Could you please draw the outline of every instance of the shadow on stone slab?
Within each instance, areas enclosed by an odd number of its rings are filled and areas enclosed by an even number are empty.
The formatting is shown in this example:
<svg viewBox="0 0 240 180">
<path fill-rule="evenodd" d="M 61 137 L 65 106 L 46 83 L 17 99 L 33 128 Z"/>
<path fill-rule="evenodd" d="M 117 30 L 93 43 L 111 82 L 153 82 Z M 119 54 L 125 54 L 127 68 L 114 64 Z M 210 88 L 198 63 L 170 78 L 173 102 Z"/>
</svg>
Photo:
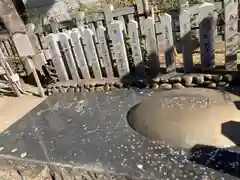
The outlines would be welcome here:
<svg viewBox="0 0 240 180">
<path fill-rule="evenodd" d="M 230 149 L 218 148 L 213 146 L 199 145 L 195 145 L 191 150 L 189 156 L 189 160 L 195 163 L 206 166 L 206 167 L 219 171 L 223 173 L 226 173 L 236 177 L 240 177 L 240 166 L 239 161 L 240 156 L 239 152 L 234 151 Z"/>
</svg>

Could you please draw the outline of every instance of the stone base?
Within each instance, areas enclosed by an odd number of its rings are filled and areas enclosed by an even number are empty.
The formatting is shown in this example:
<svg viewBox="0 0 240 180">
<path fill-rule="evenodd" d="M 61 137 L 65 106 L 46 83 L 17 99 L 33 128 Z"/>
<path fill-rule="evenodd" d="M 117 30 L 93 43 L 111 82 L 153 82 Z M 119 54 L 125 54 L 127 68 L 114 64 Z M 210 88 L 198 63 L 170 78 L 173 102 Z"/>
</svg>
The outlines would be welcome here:
<svg viewBox="0 0 240 180">
<path fill-rule="evenodd" d="M 185 148 L 191 148 L 197 144 L 201 144 L 220 147 L 228 147 L 240 144 L 240 138 L 236 137 L 228 137 L 229 133 L 233 131 L 235 124 L 239 124 L 240 128 L 240 110 L 238 106 L 240 103 L 240 97 L 229 93 L 211 89 L 199 88 L 186 88 L 188 89 L 175 90 L 164 92 L 155 93 L 152 97 L 136 106 L 128 113 L 128 120 L 130 125 L 138 132 L 143 135 L 152 139 L 165 141 L 174 146 Z M 234 135 L 240 137 L 240 133 Z M 238 142 L 236 142 L 235 138 L 239 138 Z"/>
<path fill-rule="evenodd" d="M 238 177 L 237 173 L 240 168 L 234 160 L 228 161 L 229 155 L 227 150 L 222 149 L 221 159 L 212 159 L 210 163 L 218 165 L 220 160 L 224 169 L 215 168 L 209 169 L 201 165 L 203 161 L 192 163 L 192 152 L 186 149 L 172 147 L 167 142 L 151 140 L 137 133 L 129 126 L 126 116 L 130 108 L 156 94 L 153 90 L 123 90 L 107 92 L 99 92 L 89 93 L 85 92 L 79 93 L 72 92 L 66 93 L 57 93 L 50 97 L 1 134 L 0 139 L 0 169 L 13 173 L 10 179 L 17 179 L 17 174 L 20 179 L 32 179 L 30 180 L 45 179 L 63 180 L 72 179 L 101 180 L 114 179 L 118 180 L 129 179 L 145 180 L 180 179 L 219 179 L 232 180 Z M 143 112 L 150 111 L 148 106 Z M 235 163 L 236 167 L 231 165 Z"/>
</svg>

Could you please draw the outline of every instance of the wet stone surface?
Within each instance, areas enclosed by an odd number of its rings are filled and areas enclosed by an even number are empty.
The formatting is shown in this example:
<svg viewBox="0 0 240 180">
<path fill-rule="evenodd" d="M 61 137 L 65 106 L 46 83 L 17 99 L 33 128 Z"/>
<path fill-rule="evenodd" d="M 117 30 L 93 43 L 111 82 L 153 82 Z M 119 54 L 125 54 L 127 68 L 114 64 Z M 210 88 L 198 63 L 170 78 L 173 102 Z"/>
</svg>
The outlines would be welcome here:
<svg viewBox="0 0 240 180">
<path fill-rule="evenodd" d="M 0 135 L 0 150 L 1 158 L 7 155 L 25 160 L 39 161 L 81 167 L 100 172 L 116 174 L 126 174 L 133 179 L 150 179 L 154 180 L 161 179 L 177 180 L 184 179 L 195 179 L 199 180 L 216 179 L 221 180 L 226 179 L 238 179 L 238 167 L 237 160 L 238 154 L 234 152 L 234 158 L 229 157 L 231 162 L 222 161 L 222 166 L 232 170 L 225 173 L 224 169 L 214 170 L 202 165 L 192 162 L 193 157 L 197 157 L 201 156 L 201 151 L 194 151 L 194 154 L 190 154 L 188 150 L 174 148 L 163 142 L 149 140 L 132 130 L 127 121 L 126 115 L 130 108 L 154 94 L 151 90 L 138 91 L 128 90 L 120 90 L 120 91 L 101 93 L 77 93 L 55 94 L 42 103 L 11 127 Z M 214 152 L 209 152 L 207 156 L 211 165 L 216 161 L 220 161 L 219 158 L 215 159 L 216 152 L 220 150 L 214 148 Z M 226 150 L 221 150 L 221 151 L 221 158 Z M 232 161 L 236 162 L 233 166 L 231 165 Z M 192 99 L 186 99 L 188 102 Z"/>
</svg>

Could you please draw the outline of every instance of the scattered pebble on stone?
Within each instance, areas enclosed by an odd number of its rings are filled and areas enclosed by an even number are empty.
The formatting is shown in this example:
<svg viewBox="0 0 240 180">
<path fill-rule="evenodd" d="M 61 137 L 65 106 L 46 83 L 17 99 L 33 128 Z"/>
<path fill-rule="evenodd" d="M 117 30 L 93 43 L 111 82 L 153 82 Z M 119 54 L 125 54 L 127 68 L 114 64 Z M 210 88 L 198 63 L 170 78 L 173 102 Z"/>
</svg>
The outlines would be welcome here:
<svg viewBox="0 0 240 180">
<path fill-rule="evenodd" d="M 23 158 L 25 158 L 27 156 L 27 152 L 23 152 L 25 153 L 21 153 L 20 157 Z"/>
<path fill-rule="evenodd" d="M 19 149 L 15 148 L 10 151 L 13 153 L 17 151 Z"/>
<path fill-rule="evenodd" d="M 143 165 L 139 164 L 137 166 L 139 169 L 143 169 Z"/>
</svg>

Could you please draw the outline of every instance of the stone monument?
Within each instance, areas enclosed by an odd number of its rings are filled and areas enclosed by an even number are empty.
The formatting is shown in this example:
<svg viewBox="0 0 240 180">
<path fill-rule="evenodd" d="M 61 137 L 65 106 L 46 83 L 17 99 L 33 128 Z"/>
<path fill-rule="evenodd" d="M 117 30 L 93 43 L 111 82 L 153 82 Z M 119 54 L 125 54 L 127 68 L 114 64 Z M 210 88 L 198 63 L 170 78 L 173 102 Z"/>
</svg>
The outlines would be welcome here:
<svg viewBox="0 0 240 180">
<path fill-rule="evenodd" d="M 238 108 L 239 97 L 230 93 L 212 89 L 194 88 L 189 88 L 187 89 L 175 90 L 156 93 L 153 96 L 132 108 L 128 114 L 128 121 L 131 127 L 139 133 L 151 139 L 160 140 L 177 147 L 186 148 L 190 148 L 196 145 L 209 145 L 219 147 L 229 147 L 237 145 L 237 139 L 236 130 L 233 130 L 240 121 L 240 112 Z"/>
</svg>

